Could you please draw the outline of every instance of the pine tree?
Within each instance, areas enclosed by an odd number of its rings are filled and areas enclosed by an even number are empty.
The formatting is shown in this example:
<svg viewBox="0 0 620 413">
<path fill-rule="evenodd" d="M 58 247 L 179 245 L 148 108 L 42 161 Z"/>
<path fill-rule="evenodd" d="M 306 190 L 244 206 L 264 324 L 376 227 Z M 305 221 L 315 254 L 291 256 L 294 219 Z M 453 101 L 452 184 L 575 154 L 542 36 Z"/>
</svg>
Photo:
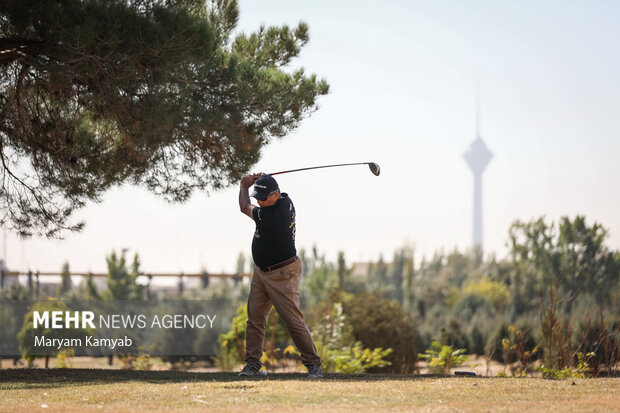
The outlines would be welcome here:
<svg viewBox="0 0 620 413">
<path fill-rule="evenodd" d="M 329 92 L 327 83 L 301 70 L 288 67 L 309 39 L 308 26 L 260 27 L 256 33 L 232 35 L 240 15 L 236 0 L 80 0 L 3 0 L 0 4 L 0 177 L 0 221 L 26 237 L 34 233 L 50 236 L 61 236 L 63 229 L 79 230 L 85 223 L 73 221 L 73 213 L 90 201 L 99 201 L 106 190 L 122 183 L 139 184 L 170 201 L 186 201 L 194 190 L 217 190 L 237 181 L 258 160 L 261 148 L 273 139 L 285 136 L 317 107 L 316 98 Z"/>
<path fill-rule="evenodd" d="M 61 297 L 72 289 L 72 282 L 70 272 L 69 263 L 65 262 L 63 265 L 62 270 L 61 282 L 57 290 L 56 296 Z"/>
<path fill-rule="evenodd" d="M 127 250 L 123 250 L 119 257 L 114 250 L 106 259 L 108 268 L 108 279 L 107 284 L 108 288 L 106 298 L 113 300 L 140 300 L 144 298 L 144 287 L 136 282 L 139 275 L 139 255 L 135 253 L 130 272 L 128 270 L 125 255 Z"/>
<path fill-rule="evenodd" d="M 389 278 L 390 282 L 390 298 L 397 301 L 401 304 L 403 303 L 403 275 L 405 263 L 405 249 L 399 249 L 395 251 L 392 263 L 390 267 L 390 274 Z"/>
<path fill-rule="evenodd" d="M 94 278 L 92 273 L 89 273 L 87 280 L 87 290 L 88 298 L 92 300 L 99 300 L 102 298 L 98 291 L 98 289 L 95 282 L 94 283 Z"/>
<path fill-rule="evenodd" d="M 338 288 L 343 289 L 345 288 L 349 280 L 348 281 L 350 271 L 347 269 L 344 254 L 345 252 L 339 251 L 337 261 L 337 272 Z"/>
<path fill-rule="evenodd" d="M 408 314 L 412 314 L 414 305 L 415 297 L 415 290 L 414 279 L 415 275 L 414 262 L 414 252 L 412 248 L 404 248 L 405 256 L 403 274 L 403 307 Z"/>
</svg>

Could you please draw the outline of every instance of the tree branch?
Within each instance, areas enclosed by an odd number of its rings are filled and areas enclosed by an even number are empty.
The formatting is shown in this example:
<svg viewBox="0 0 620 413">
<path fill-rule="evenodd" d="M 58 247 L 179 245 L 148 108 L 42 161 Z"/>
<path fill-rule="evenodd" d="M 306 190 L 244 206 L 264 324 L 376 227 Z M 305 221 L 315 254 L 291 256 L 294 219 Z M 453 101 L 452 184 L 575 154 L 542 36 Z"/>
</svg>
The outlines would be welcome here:
<svg viewBox="0 0 620 413">
<path fill-rule="evenodd" d="M 9 64 L 26 56 L 34 56 L 42 52 L 48 45 L 43 41 L 20 38 L 0 38 L 0 66 L 4 66 Z"/>
</svg>

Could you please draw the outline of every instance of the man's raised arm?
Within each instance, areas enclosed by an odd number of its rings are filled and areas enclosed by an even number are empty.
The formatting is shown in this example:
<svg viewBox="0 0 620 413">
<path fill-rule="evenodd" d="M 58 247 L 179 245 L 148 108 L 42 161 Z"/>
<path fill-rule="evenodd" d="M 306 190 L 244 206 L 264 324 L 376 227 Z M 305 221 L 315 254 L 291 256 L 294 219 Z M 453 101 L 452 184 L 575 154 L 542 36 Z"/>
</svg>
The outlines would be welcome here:
<svg viewBox="0 0 620 413">
<path fill-rule="evenodd" d="M 255 206 L 251 204 L 249 193 L 249 189 L 260 176 L 264 175 L 264 173 L 258 173 L 254 174 L 250 174 L 246 175 L 241 179 L 240 184 L 239 199 L 239 203 L 240 211 L 245 214 L 252 218 L 252 212 Z"/>
</svg>

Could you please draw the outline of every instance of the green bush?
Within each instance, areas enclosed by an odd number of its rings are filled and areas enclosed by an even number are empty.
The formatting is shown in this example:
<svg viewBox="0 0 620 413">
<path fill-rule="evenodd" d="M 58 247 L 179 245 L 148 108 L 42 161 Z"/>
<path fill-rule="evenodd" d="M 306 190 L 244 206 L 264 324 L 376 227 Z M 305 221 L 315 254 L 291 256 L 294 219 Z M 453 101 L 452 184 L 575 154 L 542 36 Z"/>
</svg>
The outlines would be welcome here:
<svg viewBox="0 0 620 413">
<path fill-rule="evenodd" d="M 508 327 L 509 336 L 502 339 L 502 348 L 506 365 L 516 361 L 518 364 L 516 372 L 514 374 L 517 376 L 525 376 L 530 370 L 530 364 L 535 358 L 538 352 L 539 348 L 538 346 L 531 347 L 531 338 L 527 329 L 522 329 L 516 328 L 513 324 Z"/>
<path fill-rule="evenodd" d="M 71 328 L 55 329 L 50 327 L 38 326 L 35 330 L 34 325 L 34 312 L 59 311 L 71 311 L 64 302 L 62 302 L 51 299 L 34 303 L 24 318 L 22 328 L 17 335 L 19 343 L 19 348 L 22 353 L 22 356 L 28 363 L 30 367 L 33 363 L 35 358 L 40 357 L 45 357 L 45 367 L 48 368 L 49 358 L 57 355 L 60 351 L 69 349 L 72 347 L 63 347 L 59 349 L 55 347 L 46 347 L 39 349 L 35 349 L 35 336 L 44 336 L 49 339 L 61 339 L 59 340 L 79 338 L 91 333 L 91 328 Z M 78 321 L 81 322 L 81 317 Z"/>
<path fill-rule="evenodd" d="M 389 366 L 390 362 L 383 359 L 391 353 L 391 349 L 377 348 L 373 349 L 363 348 L 360 342 L 355 340 L 352 327 L 347 316 L 343 312 L 341 303 L 336 303 L 331 310 L 324 316 L 323 321 L 317 324 L 313 330 L 313 338 L 322 362 L 322 367 L 325 372 L 336 373 L 365 373 L 369 368 Z"/>
<path fill-rule="evenodd" d="M 484 337 L 477 325 L 470 328 L 469 339 L 469 346 L 468 348 L 470 353 L 480 355 L 485 355 L 485 346 Z"/>
<path fill-rule="evenodd" d="M 597 376 L 602 373 L 613 375 L 620 357 L 620 318 L 612 318 L 610 321 L 604 318 L 599 321 L 593 323 L 589 320 L 585 323 L 578 323 L 575 334 L 579 352 L 590 355 L 588 359 L 589 374 L 593 376 Z M 574 357 L 573 363 L 576 361 Z"/>
<path fill-rule="evenodd" d="M 64 348 L 59 351 L 56 357 L 56 368 L 72 368 L 71 356 L 72 358 L 75 354 L 75 350 L 72 348 Z"/>
<path fill-rule="evenodd" d="M 501 363 L 505 363 L 505 357 L 502 344 L 503 340 L 509 337 L 508 325 L 506 323 L 502 323 L 497 326 L 488 341 L 486 347 L 486 353 L 490 359 Z"/>
<path fill-rule="evenodd" d="M 247 319 L 247 309 L 245 305 L 240 305 L 236 311 L 237 316 L 233 318 L 231 329 L 227 332 L 219 335 L 218 341 L 221 346 L 221 350 L 215 360 L 215 364 L 221 369 L 225 371 L 233 371 L 239 364 L 243 362 L 245 354 L 245 338 Z"/>
<path fill-rule="evenodd" d="M 575 367 L 570 367 L 563 369 L 548 368 L 543 365 L 534 369 L 542 373 L 545 378 L 559 379 L 574 378 L 583 378 L 591 376 L 589 362 L 594 355 L 594 353 L 590 353 L 584 354 L 578 351 L 575 356 L 577 360 Z"/>
<path fill-rule="evenodd" d="M 454 350 L 452 346 L 444 345 L 440 344 L 439 342 L 434 340 L 432 343 L 430 348 L 426 350 L 424 354 L 418 354 L 419 357 L 428 361 L 429 363 L 429 370 L 431 374 L 449 374 L 451 368 L 460 366 L 461 365 L 469 360 L 469 355 L 467 355 L 465 349 L 460 349 Z"/>
<path fill-rule="evenodd" d="M 417 350 L 418 335 L 412 319 L 398 302 L 383 299 L 374 293 L 362 293 L 353 295 L 347 300 L 343 302 L 344 313 L 349 317 L 355 338 L 360 340 L 363 346 L 369 348 L 389 348 L 393 350 L 385 359 L 391 362 L 391 366 L 377 367 L 368 370 L 372 372 L 379 372 L 409 374 L 415 370 L 417 362 Z"/>
<path fill-rule="evenodd" d="M 507 285 L 501 282 L 491 280 L 486 277 L 473 282 L 466 286 L 463 291 L 467 295 L 475 296 L 483 298 L 493 305 L 496 310 L 500 310 L 506 307 L 510 299 L 510 291 Z"/>
<path fill-rule="evenodd" d="M 487 298 L 474 294 L 465 294 L 458 300 L 450 313 L 457 315 L 464 320 L 471 320 L 475 317 L 483 317 L 487 319 L 492 319 L 495 313 L 491 304 Z"/>
</svg>

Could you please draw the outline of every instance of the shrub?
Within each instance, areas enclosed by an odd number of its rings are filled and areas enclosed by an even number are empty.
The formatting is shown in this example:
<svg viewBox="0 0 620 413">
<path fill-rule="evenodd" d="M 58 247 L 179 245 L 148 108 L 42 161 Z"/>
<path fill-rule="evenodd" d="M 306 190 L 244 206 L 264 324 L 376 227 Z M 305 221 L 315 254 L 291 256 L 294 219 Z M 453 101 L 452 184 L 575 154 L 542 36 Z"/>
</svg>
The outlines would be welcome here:
<svg viewBox="0 0 620 413">
<path fill-rule="evenodd" d="M 494 314 L 490 301 L 485 297 L 475 294 L 466 294 L 461 297 L 454 307 L 452 312 L 459 315 L 463 319 L 470 320 L 475 316 L 486 316 L 486 318 L 491 318 Z"/>
<path fill-rule="evenodd" d="M 509 337 L 508 324 L 503 323 L 498 325 L 488 341 L 486 345 L 486 353 L 490 359 L 502 363 L 506 362 L 502 343 L 505 338 Z"/>
<path fill-rule="evenodd" d="M 480 330 L 477 326 L 473 326 L 470 330 L 469 339 L 470 337 L 469 344 L 469 349 L 470 353 L 474 354 L 483 355 L 485 354 L 485 345 L 484 338 Z"/>
<path fill-rule="evenodd" d="M 153 361 L 150 355 L 145 353 L 143 349 L 141 349 L 137 355 L 122 355 L 118 357 L 120 361 L 123 369 L 132 370 L 150 370 L 153 366 Z M 189 361 L 181 360 L 173 364 L 172 369 L 177 370 L 180 365 L 187 364 L 188 368 L 193 364 Z"/>
<path fill-rule="evenodd" d="M 464 293 L 468 295 L 472 295 L 484 298 L 490 302 L 496 310 L 501 310 L 507 305 L 510 299 L 510 292 L 508 288 L 504 283 L 497 281 L 493 281 L 485 277 L 468 285 L 464 290 Z"/>
<path fill-rule="evenodd" d="M 221 346 L 221 350 L 215 359 L 216 366 L 225 371 L 231 371 L 235 369 L 237 365 L 243 362 L 245 353 L 245 337 L 247 318 L 247 310 L 245 305 L 240 305 L 237 310 L 236 315 L 233 319 L 231 329 L 227 332 L 219 335 L 218 341 Z"/>
<path fill-rule="evenodd" d="M 576 330 L 576 335 L 579 345 L 578 350 L 582 353 L 591 355 L 587 360 L 591 375 L 598 376 L 602 371 L 607 370 L 607 374 L 613 375 L 617 364 L 620 359 L 620 320 L 616 319 L 609 322 L 602 317 L 600 322 L 593 325 L 589 318 L 585 325 L 579 325 Z"/>
<path fill-rule="evenodd" d="M 363 373 L 369 368 L 387 366 L 391 363 L 383 359 L 391 353 L 391 349 L 377 348 L 373 349 L 363 348 L 360 342 L 356 341 L 348 317 L 344 314 L 340 303 L 336 303 L 330 312 L 325 315 L 323 321 L 317 324 L 313 330 L 313 336 L 317 350 L 322 361 L 322 367 L 325 372 L 348 373 Z"/>
<path fill-rule="evenodd" d="M 75 350 L 72 348 L 62 348 L 58 353 L 56 357 L 56 368 L 72 368 L 71 356 L 72 358 L 75 354 Z"/>
<path fill-rule="evenodd" d="M 469 355 L 467 355 L 465 349 L 460 349 L 454 350 L 452 346 L 442 345 L 434 339 L 430 348 L 426 350 L 424 354 L 418 354 L 418 357 L 429 361 L 429 369 L 431 374 L 449 374 L 451 368 L 456 367 L 461 365 L 469 360 Z"/>
<path fill-rule="evenodd" d="M 407 314 L 398 302 L 383 299 L 374 293 L 363 293 L 354 295 L 349 299 L 343 302 L 344 313 L 349 317 L 355 338 L 360 340 L 363 346 L 369 348 L 390 348 L 394 350 L 385 358 L 392 364 L 389 366 L 369 368 L 369 372 L 412 373 L 416 367 L 417 361 L 417 351 L 416 351 L 418 336 L 411 317 Z"/>
<path fill-rule="evenodd" d="M 565 306 L 558 315 L 559 293 L 559 288 L 552 283 L 549 287 L 549 306 L 545 306 L 544 297 L 541 303 L 541 325 L 543 340 L 541 345 L 543 353 L 543 368 L 555 370 L 561 370 L 571 366 L 573 354 L 571 343 L 572 328 L 570 322 L 566 323 L 562 322 Z"/>
<path fill-rule="evenodd" d="M 528 345 L 529 339 L 528 329 L 517 329 L 514 325 L 508 326 L 509 337 L 502 339 L 502 347 L 504 354 L 504 359 L 505 365 L 507 365 L 514 360 L 519 364 L 515 375 L 520 376 L 526 375 L 530 370 L 530 363 L 538 351 L 538 345 L 532 348 Z"/>
<path fill-rule="evenodd" d="M 585 355 L 580 352 L 576 353 L 577 362 L 575 367 L 568 367 L 564 369 L 556 369 L 543 366 L 536 367 L 535 370 L 541 372 L 545 378 L 563 379 L 568 378 L 584 378 L 590 375 L 589 372 L 589 361 L 594 355 L 594 353 L 588 353 Z"/>
<path fill-rule="evenodd" d="M 45 367 L 48 367 L 50 357 L 55 357 L 61 350 L 73 348 L 64 346 L 61 348 L 51 347 L 35 348 L 35 336 L 45 336 L 46 338 L 63 340 L 66 339 L 80 338 L 87 334 L 91 333 L 91 328 L 71 328 L 55 329 L 50 327 L 46 328 L 42 325 L 34 329 L 34 312 L 57 311 L 68 311 L 70 310 L 65 303 L 51 299 L 36 302 L 30 308 L 29 312 L 25 315 L 22 327 L 18 334 L 19 348 L 23 357 L 31 367 L 36 357 L 45 357 Z M 78 322 L 82 322 L 80 317 Z"/>
<path fill-rule="evenodd" d="M 446 324 L 448 325 L 440 329 L 441 334 L 440 341 L 443 344 L 447 344 L 453 347 L 458 348 L 463 348 L 468 351 L 471 351 L 470 346 L 470 341 L 465 333 L 461 328 L 461 324 L 457 318 L 453 318 Z"/>
</svg>

